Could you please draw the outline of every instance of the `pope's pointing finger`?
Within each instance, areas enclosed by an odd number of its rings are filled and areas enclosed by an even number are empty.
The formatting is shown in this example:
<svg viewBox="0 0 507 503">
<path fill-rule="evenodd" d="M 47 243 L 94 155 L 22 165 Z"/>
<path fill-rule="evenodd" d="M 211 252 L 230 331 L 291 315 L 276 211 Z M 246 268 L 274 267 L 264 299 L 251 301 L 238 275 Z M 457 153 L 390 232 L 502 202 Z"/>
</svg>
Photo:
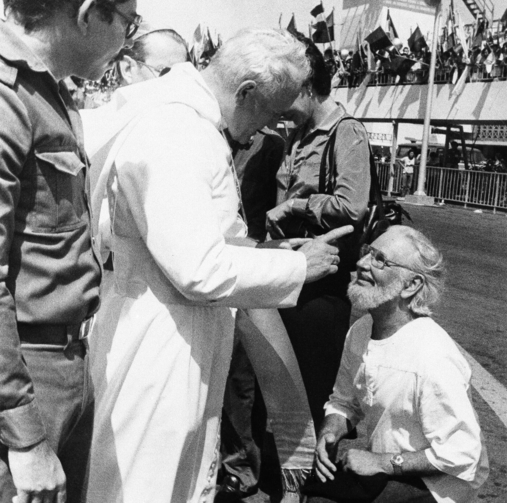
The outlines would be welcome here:
<svg viewBox="0 0 507 503">
<path fill-rule="evenodd" d="M 340 238 L 353 232 L 355 228 L 351 225 L 347 225 L 336 229 L 334 229 L 325 234 L 320 236 L 315 239 L 316 241 L 318 240 L 330 244 Z"/>
</svg>

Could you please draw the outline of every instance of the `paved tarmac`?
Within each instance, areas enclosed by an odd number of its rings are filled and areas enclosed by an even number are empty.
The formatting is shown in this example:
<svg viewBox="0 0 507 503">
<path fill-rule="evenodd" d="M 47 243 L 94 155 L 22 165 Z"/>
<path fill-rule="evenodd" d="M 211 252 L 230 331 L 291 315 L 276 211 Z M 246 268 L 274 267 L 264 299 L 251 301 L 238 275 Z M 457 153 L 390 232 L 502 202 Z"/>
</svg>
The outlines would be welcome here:
<svg viewBox="0 0 507 503">
<path fill-rule="evenodd" d="M 462 349 L 473 370 L 473 398 L 486 441 L 490 463 L 490 477 L 480 490 L 479 501 L 486 503 L 507 503 L 507 214 L 477 213 L 470 209 L 448 206 L 423 207 L 404 204 L 414 221 L 405 223 L 414 226 L 430 237 L 444 255 L 448 271 L 445 294 L 440 305 L 435 311 L 435 318 L 448 332 Z M 270 497 L 261 492 L 243 501 L 250 503 L 266 503 L 270 501 Z M 364 441 L 364 432 L 360 430 L 358 442 Z"/>
</svg>

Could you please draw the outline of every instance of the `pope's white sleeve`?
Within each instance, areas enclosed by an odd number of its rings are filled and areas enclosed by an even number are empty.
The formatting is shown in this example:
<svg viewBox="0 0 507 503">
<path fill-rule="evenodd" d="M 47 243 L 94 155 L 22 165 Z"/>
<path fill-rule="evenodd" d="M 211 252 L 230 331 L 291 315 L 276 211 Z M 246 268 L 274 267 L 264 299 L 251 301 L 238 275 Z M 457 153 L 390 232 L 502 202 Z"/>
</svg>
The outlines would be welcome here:
<svg viewBox="0 0 507 503">
<path fill-rule="evenodd" d="M 174 105 L 146 116 L 133 130 L 117 158 L 121 191 L 126 196 L 137 226 L 151 254 L 163 273 L 184 296 L 191 300 L 235 307 L 283 307 L 295 305 L 306 276 L 306 259 L 303 253 L 283 250 L 263 250 L 226 245 L 220 226 L 220 218 L 213 200 L 216 195 L 213 190 L 214 172 L 219 150 L 213 142 L 223 141 L 216 131 L 209 129 L 210 124 L 185 107 Z"/>
</svg>

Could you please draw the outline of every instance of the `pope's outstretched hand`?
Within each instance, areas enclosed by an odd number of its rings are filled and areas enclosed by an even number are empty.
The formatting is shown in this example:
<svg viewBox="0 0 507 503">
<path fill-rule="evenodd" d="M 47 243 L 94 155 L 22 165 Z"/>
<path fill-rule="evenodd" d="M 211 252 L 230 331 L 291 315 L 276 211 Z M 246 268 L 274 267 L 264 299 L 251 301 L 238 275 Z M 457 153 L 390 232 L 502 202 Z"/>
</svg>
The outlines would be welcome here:
<svg viewBox="0 0 507 503">
<path fill-rule="evenodd" d="M 353 232 L 353 226 L 347 225 L 333 230 L 312 240 L 298 249 L 305 254 L 307 261 L 307 266 L 306 283 L 310 283 L 318 280 L 330 274 L 334 274 L 338 271 L 339 257 L 339 250 L 337 246 L 333 244 L 340 238 Z"/>
</svg>

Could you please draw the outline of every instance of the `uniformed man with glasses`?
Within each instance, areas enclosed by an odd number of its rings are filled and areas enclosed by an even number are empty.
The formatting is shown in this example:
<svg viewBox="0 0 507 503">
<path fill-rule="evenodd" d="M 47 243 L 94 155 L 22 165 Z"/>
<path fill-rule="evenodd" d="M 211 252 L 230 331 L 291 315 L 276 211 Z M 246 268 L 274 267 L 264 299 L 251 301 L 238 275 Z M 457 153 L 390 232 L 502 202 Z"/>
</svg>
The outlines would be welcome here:
<svg viewBox="0 0 507 503">
<path fill-rule="evenodd" d="M 91 436 L 94 399 L 88 371 L 87 340 L 99 302 L 101 267 L 90 225 L 88 160 L 84 148 L 80 117 L 62 80 L 72 75 L 97 81 L 111 65 L 120 50 L 135 33 L 141 24 L 141 18 L 136 12 L 136 0 L 4 0 L 6 20 L 0 22 L 0 280 L 0 503 L 79 502 Z"/>
</svg>

